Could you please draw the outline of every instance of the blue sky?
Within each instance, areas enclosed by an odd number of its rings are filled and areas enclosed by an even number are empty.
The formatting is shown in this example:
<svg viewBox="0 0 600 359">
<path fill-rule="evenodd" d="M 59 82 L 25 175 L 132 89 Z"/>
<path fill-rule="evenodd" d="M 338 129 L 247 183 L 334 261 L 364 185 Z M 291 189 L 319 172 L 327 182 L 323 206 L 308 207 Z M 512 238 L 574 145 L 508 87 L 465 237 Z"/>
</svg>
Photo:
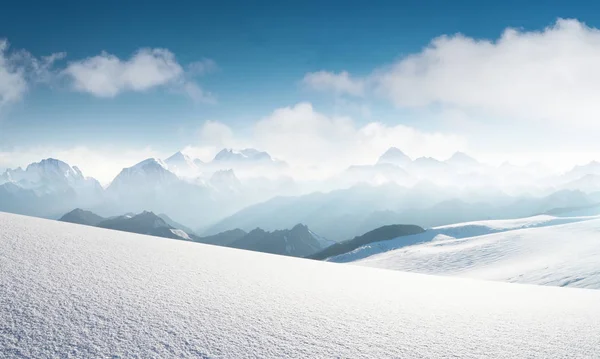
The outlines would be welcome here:
<svg viewBox="0 0 600 359">
<path fill-rule="evenodd" d="M 388 126 L 402 125 L 425 135 L 460 136 L 435 150 L 420 148 L 406 149 L 409 154 L 442 156 L 457 148 L 497 157 L 503 146 L 533 153 L 546 151 L 543 140 L 533 138 L 533 133 L 556 136 L 572 131 L 561 122 L 530 122 L 511 134 L 504 126 L 520 114 L 498 112 L 495 104 L 485 99 L 473 104 L 430 90 L 415 102 L 409 103 L 393 95 L 402 90 L 395 86 L 386 94 L 375 77 L 411 55 L 419 54 L 437 36 L 461 33 L 471 40 L 486 39 L 497 40 L 508 27 L 518 28 L 525 35 L 532 31 L 541 32 L 560 18 L 574 18 L 584 26 L 582 33 L 589 34 L 598 24 L 596 6 L 585 2 L 504 1 L 500 2 L 462 1 L 375 1 L 367 3 L 358 1 L 304 2 L 189 2 L 146 4 L 107 1 L 90 3 L 73 1 L 54 4 L 47 2 L 6 4 L 0 14 L 0 36 L 10 44 L 4 57 L 24 49 L 39 63 L 41 57 L 64 52 L 65 56 L 55 62 L 51 69 L 52 79 L 41 81 L 29 75 L 27 90 L 0 109 L 0 153 L 4 153 L 4 168 L 14 164 L 17 152 L 30 154 L 23 161 L 43 152 L 65 154 L 72 148 L 85 148 L 90 151 L 118 153 L 125 149 L 137 155 L 168 153 L 186 147 L 204 157 L 220 145 L 248 145 L 269 147 L 269 141 L 256 134 L 256 123 L 265 117 L 273 121 L 266 131 L 279 128 L 274 114 L 278 109 L 293 108 L 301 103 L 310 103 L 317 128 L 321 114 L 326 121 L 339 117 L 350 118 L 356 130 L 375 122 Z M 126 86 L 110 97 L 76 88 L 74 77 L 64 74 L 69 66 L 106 53 L 125 64 L 140 49 L 167 49 L 183 72 L 170 80 L 138 90 Z M 306 81 L 307 75 L 321 71 L 337 76 L 345 70 L 351 83 L 360 84 L 360 94 L 331 84 L 340 77 Z M 600 149 L 592 146 L 592 138 L 573 141 L 572 153 L 594 153 Z M 224 139 L 214 140 L 212 133 L 205 131 L 206 120 L 226 126 Z M 200 100 L 190 98 L 182 88 L 191 83 L 205 93 Z M 194 73 L 187 66 L 193 63 L 207 63 L 212 62 L 202 73 Z M 279 155 L 293 155 L 274 146 L 268 149 Z M 575 59 L 590 57 L 585 47 Z M 526 116 L 545 118 L 542 110 Z M 547 78 L 554 68 L 539 75 Z M 516 101 L 507 99 L 506 106 L 512 106 Z M 362 160 L 373 157 L 373 153 L 363 155 Z M 515 70 L 526 66 L 516 62 Z M 383 143 L 396 143 L 388 137 Z M 560 41 L 558 34 L 552 41 Z"/>
</svg>

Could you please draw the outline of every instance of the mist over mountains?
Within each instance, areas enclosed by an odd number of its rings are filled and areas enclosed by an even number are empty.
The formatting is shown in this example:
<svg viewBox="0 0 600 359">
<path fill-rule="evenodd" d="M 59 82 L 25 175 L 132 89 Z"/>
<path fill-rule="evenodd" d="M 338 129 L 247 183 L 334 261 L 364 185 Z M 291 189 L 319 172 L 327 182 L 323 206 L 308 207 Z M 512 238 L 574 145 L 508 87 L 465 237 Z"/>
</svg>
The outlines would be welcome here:
<svg viewBox="0 0 600 359">
<path fill-rule="evenodd" d="M 179 152 L 165 159 L 149 158 L 124 169 L 104 188 L 95 178 L 87 177 L 76 167 L 56 159 L 46 159 L 23 168 L 9 169 L 0 174 L 0 210 L 16 213 L 56 219 L 75 208 L 83 208 L 104 217 L 147 211 L 166 214 L 174 221 L 182 224 L 200 235 L 208 236 L 238 228 L 248 232 L 258 228 L 268 231 L 290 229 L 301 222 L 325 238 L 336 241 L 346 240 L 382 226 L 394 224 L 412 224 L 428 227 L 473 220 L 513 218 L 544 213 L 562 208 L 591 208 L 600 202 L 600 165 L 596 161 L 560 174 L 547 173 L 540 165 L 517 166 L 506 163 L 496 167 L 483 163 L 465 153 L 458 152 L 446 160 L 424 157 L 412 159 L 397 148 L 390 148 L 371 164 L 354 165 L 332 177 L 321 181 L 295 179 L 289 163 L 272 157 L 266 152 L 253 149 L 222 149 L 212 161 L 204 162 Z"/>
</svg>

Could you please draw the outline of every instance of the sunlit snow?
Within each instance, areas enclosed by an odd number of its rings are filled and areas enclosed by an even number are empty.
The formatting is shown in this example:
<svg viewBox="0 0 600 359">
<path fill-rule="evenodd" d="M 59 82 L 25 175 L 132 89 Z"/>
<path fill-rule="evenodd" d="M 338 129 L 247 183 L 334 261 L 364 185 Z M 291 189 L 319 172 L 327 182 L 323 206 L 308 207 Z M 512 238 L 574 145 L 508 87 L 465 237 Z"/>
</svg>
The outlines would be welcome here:
<svg viewBox="0 0 600 359">
<path fill-rule="evenodd" d="M 278 256 L 147 236 L 0 213 L 0 357 L 147 358 L 185 357 L 216 358 L 481 358 L 531 358 L 600 357 L 600 291 L 512 284 L 407 273 Z"/>
<path fill-rule="evenodd" d="M 547 220 L 537 217 L 512 221 L 498 221 L 476 222 L 440 227 L 429 231 L 439 234 L 430 242 L 394 249 L 392 243 L 381 242 L 368 248 L 364 247 L 343 256 L 330 260 L 346 262 L 356 260 L 356 264 L 374 267 L 431 274 L 448 275 L 511 282 L 600 289 L 600 217 L 585 217 L 555 218 L 544 216 Z M 495 228 L 499 233 L 479 235 L 473 229 L 486 227 L 491 229 Z M 510 226 L 520 222 L 524 226 Z M 380 249 L 387 247 L 386 252 Z"/>
</svg>

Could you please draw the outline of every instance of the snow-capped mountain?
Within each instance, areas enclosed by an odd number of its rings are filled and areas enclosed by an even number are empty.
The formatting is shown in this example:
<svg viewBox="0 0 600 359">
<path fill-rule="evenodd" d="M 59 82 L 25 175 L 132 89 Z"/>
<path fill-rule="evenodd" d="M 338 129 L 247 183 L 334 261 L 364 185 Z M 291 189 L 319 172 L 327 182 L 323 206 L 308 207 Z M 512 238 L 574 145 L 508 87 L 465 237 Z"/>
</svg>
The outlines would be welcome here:
<svg viewBox="0 0 600 359">
<path fill-rule="evenodd" d="M 98 181 L 92 178 L 85 177 L 77 167 L 72 167 L 66 163 L 58 160 L 49 158 L 27 166 L 25 170 L 21 168 L 6 170 L 0 177 L 0 210 L 46 217 L 56 216 L 74 207 L 88 207 L 100 203 L 104 198 L 104 191 Z"/>
<path fill-rule="evenodd" d="M 20 168 L 6 170 L 1 176 L 3 183 L 11 182 L 25 189 L 30 189 L 35 191 L 39 195 L 72 191 L 79 195 L 95 195 L 102 190 L 101 186 L 97 180 L 84 176 L 78 167 L 70 165 L 62 161 L 56 159 L 48 158 L 36 163 L 32 163 L 24 170 Z"/>
<path fill-rule="evenodd" d="M 576 166 L 572 169 L 564 174 L 563 178 L 568 181 L 573 181 L 581 178 L 587 175 L 593 175 L 600 176 L 600 162 L 596 161 L 593 161 L 585 165 L 580 165 Z"/>
<path fill-rule="evenodd" d="M 250 148 L 240 150 L 228 149 L 224 149 L 217 153 L 212 161 L 221 162 L 241 162 L 248 163 L 265 162 L 269 162 L 273 161 L 270 155 L 266 152 Z"/>
<path fill-rule="evenodd" d="M 405 168 L 412 162 L 412 159 L 406 155 L 399 149 L 395 147 L 391 147 L 383 154 L 378 158 L 377 164 L 391 164 L 399 166 Z"/>
<path fill-rule="evenodd" d="M 583 176 L 582 177 L 572 181 L 570 181 L 561 186 L 561 188 L 572 190 L 579 190 L 584 192 L 589 193 L 600 191 L 600 175 L 591 173 Z"/>
<path fill-rule="evenodd" d="M 179 179 L 173 172 L 169 171 L 167 164 L 161 160 L 156 158 L 149 158 L 129 168 L 125 168 L 116 176 L 107 189 L 110 192 L 127 192 L 132 191 L 136 192 L 141 190 L 168 185 L 179 181 Z"/>
<path fill-rule="evenodd" d="M 435 180 L 439 184 L 444 184 L 453 183 L 456 174 L 455 168 L 444 162 L 431 157 L 419 157 L 412 162 L 409 167 L 408 172 L 421 179 Z"/>
<path fill-rule="evenodd" d="M 188 177 L 197 175 L 200 169 L 198 166 L 196 161 L 188 156 L 179 151 L 164 161 L 170 171 L 180 176 Z"/>
<path fill-rule="evenodd" d="M 207 187 L 185 181 L 169 170 L 167 164 L 157 158 L 150 158 L 128 168 L 123 169 L 120 173 L 107 188 L 107 193 L 110 199 L 101 212 L 106 213 L 140 212 L 146 210 L 161 213 L 168 213 L 179 221 L 186 223 L 201 223 L 205 216 L 210 217 L 218 214 L 221 209 L 210 197 L 210 191 Z M 205 211 L 210 207 L 215 207 L 212 212 Z"/>
<path fill-rule="evenodd" d="M 215 172 L 211 177 L 209 181 L 210 185 L 214 188 L 220 191 L 233 192 L 238 192 L 242 190 L 242 184 L 235 174 L 231 168 L 227 170 L 220 170 Z"/>
<path fill-rule="evenodd" d="M 262 169 L 279 170 L 287 167 L 287 163 L 273 158 L 266 152 L 250 148 L 242 149 L 243 150 L 224 149 L 217 153 L 211 162 L 211 166 L 216 169 L 228 169 L 230 168 L 238 170 L 257 170 Z"/>
<path fill-rule="evenodd" d="M 415 180 L 405 169 L 397 165 L 389 163 L 378 163 L 374 165 L 357 165 L 351 166 L 341 174 L 337 180 L 341 186 L 345 187 L 361 183 L 365 183 L 373 185 L 379 185 L 389 183 L 394 183 L 402 185 L 409 185 L 414 184 Z"/>
<path fill-rule="evenodd" d="M 474 168 L 478 167 L 482 164 L 472 157 L 463 152 L 458 151 L 454 153 L 451 157 L 444 161 L 446 163 L 450 165 L 454 166 L 458 168 Z"/>
<path fill-rule="evenodd" d="M 413 161 L 413 163 L 412 167 L 417 169 L 421 169 L 434 170 L 441 168 L 447 168 L 447 164 L 432 157 L 419 157 Z"/>
</svg>

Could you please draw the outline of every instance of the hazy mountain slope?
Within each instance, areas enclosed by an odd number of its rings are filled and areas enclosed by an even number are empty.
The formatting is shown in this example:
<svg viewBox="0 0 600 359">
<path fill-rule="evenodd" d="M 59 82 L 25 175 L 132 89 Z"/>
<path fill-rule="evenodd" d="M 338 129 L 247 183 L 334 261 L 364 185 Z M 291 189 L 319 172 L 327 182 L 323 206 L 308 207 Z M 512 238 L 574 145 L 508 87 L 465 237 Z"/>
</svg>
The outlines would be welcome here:
<svg viewBox="0 0 600 359">
<path fill-rule="evenodd" d="M 164 220 L 167 224 L 174 228 L 184 230 L 187 234 L 191 234 L 189 235 L 195 234 L 193 230 L 186 226 L 177 222 L 170 218 L 167 214 L 162 213 L 157 216 Z"/>
<path fill-rule="evenodd" d="M 95 226 L 102 222 L 106 220 L 106 218 L 100 216 L 90 211 L 83 210 L 79 208 L 77 208 L 72 211 L 62 216 L 59 221 L 92 226 Z"/>
<path fill-rule="evenodd" d="M 258 228 L 248 233 L 239 229 L 230 230 L 211 236 L 201 237 L 185 230 L 185 227 L 180 227 L 165 214 L 156 215 L 152 212 L 146 211 L 139 214 L 127 214 L 106 219 L 96 215 L 92 212 L 76 209 L 64 215 L 59 221 L 95 226 L 103 228 L 148 235 L 169 238 L 187 240 L 196 242 L 276 254 L 302 257 L 313 254 L 329 246 L 332 242 L 313 233 L 305 225 L 297 225 L 290 229 L 268 232 Z"/>
<path fill-rule="evenodd" d="M 146 210 L 158 213 L 167 213 L 175 219 L 186 224 L 193 223 L 201 223 L 222 217 L 219 213 L 227 213 L 228 204 L 217 205 L 218 201 L 213 198 L 208 188 L 190 183 L 177 177 L 174 173 L 168 170 L 168 166 L 160 160 L 152 158 L 141 162 L 131 167 L 123 169 L 106 190 L 110 201 L 97 209 L 99 213 L 132 212 L 138 213 Z M 208 212 L 208 208 L 214 209 Z"/>
<path fill-rule="evenodd" d="M 321 251 L 309 256 L 309 258 L 316 259 L 324 259 L 352 251 L 355 249 L 373 242 L 392 239 L 400 237 L 413 235 L 424 232 L 423 228 L 413 225 L 388 225 L 376 229 L 355 238 L 334 244 L 327 248 Z"/>
<path fill-rule="evenodd" d="M 193 176 L 198 174 L 199 170 L 198 166 L 193 159 L 179 151 L 163 161 L 164 162 L 170 171 L 179 175 L 184 176 Z"/>
<path fill-rule="evenodd" d="M 97 224 L 97 227 L 135 233 L 177 239 L 183 239 L 190 240 L 189 234 L 188 234 L 181 230 L 171 226 L 158 216 L 151 212 L 145 211 L 141 213 L 133 216 L 125 215 L 112 218 L 103 221 Z"/>
<path fill-rule="evenodd" d="M 320 242 L 310 231 L 307 226 L 299 224 L 288 230 L 280 230 L 271 232 L 267 232 L 261 229 L 255 229 L 239 239 L 231 243 L 228 247 L 257 251 L 267 253 L 301 257 L 309 256 L 323 249 Z"/>
<path fill-rule="evenodd" d="M 319 262 L 170 240 L 7 214 L 0 214 L 0 314 L 0 349 L 9 357 L 61 357 L 67 353 L 74 357 L 100 358 L 117 357 L 219 357 L 304 358 L 308 357 L 437 358 L 454 357 L 537 358 L 596 357 L 600 356 L 600 291 L 506 284 L 465 279 L 438 277 Z"/>
<path fill-rule="evenodd" d="M 317 233 L 331 240 L 343 241 L 382 226 L 403 223 L 416 224 L 424 228 L 468 221 L 492 219 L 504 219 L 530 216 L 543 213 L 555 207 L 589 205 L 592 201 L 590 195 L 577 191 L 562 190 L 543 197 L 522 196 L 512 197 L 501 192 L 487 191 L 462 191 L 452 188 L 443 188 L 424 182 L 414 187 L 408 188 L 393 184 L 377 186 L 356 186 L 342 190 L 291 197 L 280 197 L 247 207 L 209 227 L 204 233 L 209 235 L 233 228 L 238 228 L 248 231 L 258 227 L 267 230 L 290 228 L 299 222 L 305 224 Z"/>
<path fill-rule="evenodd" d="M 248 231 L 258 227 L 267 230 L 274 230 L 292 227 L 300 222 L 306 224 L 309 228 L 325 238 L 336 241 L 346 240 L 386 224 L 395 224 L 401 222 L 396 220 L 371 227 L 366 222 L 374 211 L 382 210 L 404 204 L 408 205 L 419 201 L 415 198 L 420 195 L 420 190 L 414 190 L 415 194 L 408 194 L 408 189 L 391 184 L 377 187 L 367 186 L 357 186 L 344 190 L 339 190 L 326 193 L 314 193 L 302 196 L 292 197 L 279 197 L 265 202 L 250 206 L 219 222 L 207 229 L 206 234 L 212 234 L 232 228 L 239 228 Z M 430 199 L 425 195 L 419 202 L 426 202 Z"/>
<path fill-rule="evenodd" d="M 225 231 L 211 236 L 199 237 L 195 237 L 193 240 L 200 243 L 218 245 L 224 246 L 228 246 L 245 236 L 248 233 L 239 229 L 232 229 L 234 230 Z"/>
<path fill-rule="evenodd" d="M 401 167 L 405 167 L 409 166 L 412 161 L 412 159 L 405 154 L 399 149 L 395 147 L 391 147 L 384 153 L 378 158 L 377 164 L 391 164 L 396 165 Z"/>
<path fill-rule="evenodd" d="M 371 256 L 353 263 L 366 266 L 431 274 L 438 274 L 521 283 L 600 289 L 600 218 L 571 223 L 535 228 L 521 229 L 460 239 L 445 237 L 423 244 L 402 248 Z"/>
</svg>

